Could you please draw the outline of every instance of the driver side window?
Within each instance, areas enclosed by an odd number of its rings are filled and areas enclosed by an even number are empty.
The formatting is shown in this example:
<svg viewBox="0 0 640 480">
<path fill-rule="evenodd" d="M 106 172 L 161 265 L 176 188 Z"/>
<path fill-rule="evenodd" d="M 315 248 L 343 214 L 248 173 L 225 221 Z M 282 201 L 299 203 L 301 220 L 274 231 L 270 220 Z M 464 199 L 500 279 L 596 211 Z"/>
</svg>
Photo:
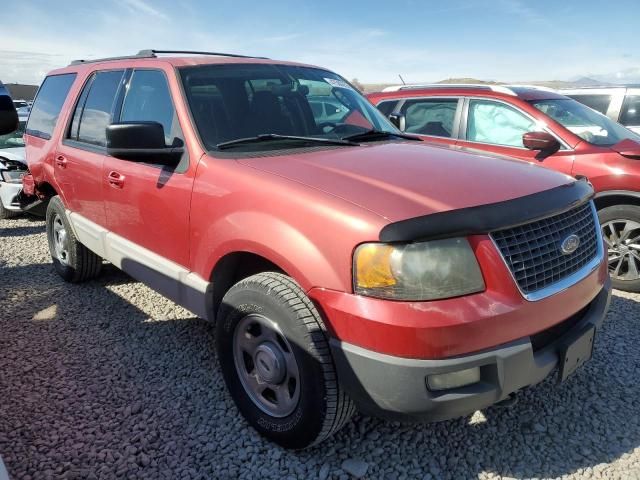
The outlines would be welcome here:
<svg viewBox="0 0 640 480">
<path fill-rule="evenodd" d="M 468 141 L 519 148 L 524 148 L 522 141 L 523 134 L 532 131 L 537 130 L 535 122 L 517 110 L 505 104 L 489 100 L 470 100 L 468 112 L 466 137 Z"/>
</svg>

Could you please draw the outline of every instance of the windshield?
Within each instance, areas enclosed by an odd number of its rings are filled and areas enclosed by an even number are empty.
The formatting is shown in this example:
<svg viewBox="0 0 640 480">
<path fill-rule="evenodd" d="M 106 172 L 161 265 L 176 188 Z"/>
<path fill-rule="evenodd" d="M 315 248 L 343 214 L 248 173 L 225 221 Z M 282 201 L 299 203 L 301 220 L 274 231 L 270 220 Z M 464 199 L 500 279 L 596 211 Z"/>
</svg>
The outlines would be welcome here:
<svg viewBox="0 0 640 480">
<path fill-rule="evenodd" d="M 18 129 L 12 133 L 5 135 L 0 135 L 0 149 L 22 147 L 25 145 L 23 137 L 25 130 L 26 122 L 20 120 L 19 124 Z"/>
<path fill-rule="evenodd" d="M 267 64 L 223 64 L 181 68 L 180 72 L 189 105 L 202 141 L 209 150 L 214 150 L 219 143 L 270 134 L 328 139 L 341 139 L 350 135 L 376 130 L 396 134 L 400 133 L 374 106 L 340 76 L 318 68 Z M 279 139 L 275 141 L 237 144 L 237 148 L 256 150 L 284 148 Z M 308 146 L 303 142 L 287 144 L 287 148 Z"/>
<path fill-rule="evenodd" d="M 640 137 L 636 134 L 598 112 L 572 99 L 550 99 L 529 101 L 533 106 L 559 123 L 572 132 L 593 145 L 606 146 L 612 146 L 625 139 L 631 139 L 640 142 Z"/>
</svg>

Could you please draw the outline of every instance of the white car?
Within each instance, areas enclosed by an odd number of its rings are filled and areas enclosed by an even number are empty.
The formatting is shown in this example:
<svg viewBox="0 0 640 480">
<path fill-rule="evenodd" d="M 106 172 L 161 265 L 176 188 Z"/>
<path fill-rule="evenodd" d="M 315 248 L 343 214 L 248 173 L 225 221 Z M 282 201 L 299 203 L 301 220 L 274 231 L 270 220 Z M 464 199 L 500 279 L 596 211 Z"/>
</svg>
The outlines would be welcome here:
<svg viewBox="0 0 640 480">
<path fill-rule="evenodd" d="M 624 86 L 593 87 L 588 87 L 559 90 L 559 93 L 570 97 L 605 115 L 633 131 L 640 134 L 640 86 Z"/>
<path fill-rule="evenodd" d="M 13 133 L 4 135 L 0 135 L 0 219 L 13 217 L 21 213 L 21 209 L 19 201 L 19 195 L 22 190 L 22 178 L 27 171 L 27 165 L 25 157 L 25 152 L 23 136 L 27 118 L 23 116 L 19 116 L 19 128 Z"/>
</svg>

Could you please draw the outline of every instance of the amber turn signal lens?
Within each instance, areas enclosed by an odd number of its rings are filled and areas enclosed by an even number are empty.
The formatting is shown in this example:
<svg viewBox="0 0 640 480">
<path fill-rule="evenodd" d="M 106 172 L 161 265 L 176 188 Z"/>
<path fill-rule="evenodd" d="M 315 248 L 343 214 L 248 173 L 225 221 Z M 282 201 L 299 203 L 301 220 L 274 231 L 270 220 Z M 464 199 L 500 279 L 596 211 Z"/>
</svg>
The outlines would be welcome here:
<svg viewBox="0 0 640 480">
<path fill-rule="evenodd" d="M 356 276 L 357 286 L 361 288 L 379 288 L 392 286 L 396 284 L 396 280 L 392 274 L 390 258 L 394 250 L 392 246 L 380 244 L 366 244 L 360 246 L 356 252 Z"/>
</svg>

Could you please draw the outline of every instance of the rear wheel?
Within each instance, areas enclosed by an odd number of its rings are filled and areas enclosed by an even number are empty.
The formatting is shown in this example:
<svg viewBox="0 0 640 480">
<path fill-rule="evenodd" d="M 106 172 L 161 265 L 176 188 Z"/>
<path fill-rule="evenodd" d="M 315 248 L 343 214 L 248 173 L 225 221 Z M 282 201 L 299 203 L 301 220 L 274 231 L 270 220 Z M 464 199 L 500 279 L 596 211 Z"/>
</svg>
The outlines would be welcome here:
<svg viewBox="0 0 640 480">
<path fill-rule="evenodd" d="M 298 449 L 317 444 L 330 436 L 346 423 L 354 412 L 354 406 L 339 385 L 320 316 L 310 300 L 292 279 L 282 274 L 270 272 L 255 275 L 241 281 L 230 289 L 224 297 L 217 319 L 217 351 L 225 382 L 239 410 L 251 425 L 261 434 L 284 447 Z"/>
<path fill-rule="evenodd" d="M 602 209 L 598 213 L 604 239 L 607 247 L 609 271 L 612 279 L 613 288 L 631 292 L 640 292 L 640 207 L 632 205 L 616 205 Z"/>
<path fill-rule="evenodd" d="M 100 272 L 102 264 L 102 259 L 78 241 L 67 219 L 65 209 L 59 197 L 55 196 L 49 202 L 46 214 L 46 226 L 49 249 L 55 269 L 64 280 L 70 282 L 80 282 L 89 280 L 96 277 Z"/>
</svg>

